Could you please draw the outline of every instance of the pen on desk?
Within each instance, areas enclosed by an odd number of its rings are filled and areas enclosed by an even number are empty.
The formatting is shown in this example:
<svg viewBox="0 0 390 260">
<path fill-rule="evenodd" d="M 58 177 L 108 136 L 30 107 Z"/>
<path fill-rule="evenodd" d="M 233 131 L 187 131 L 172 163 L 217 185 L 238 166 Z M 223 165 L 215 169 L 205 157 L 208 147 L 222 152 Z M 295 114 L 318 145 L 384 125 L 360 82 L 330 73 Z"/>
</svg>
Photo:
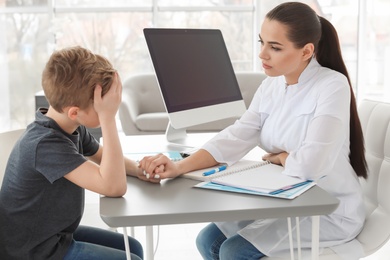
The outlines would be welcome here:
<svg viewBox="0 0 390 260">
<path fill-rule="evenodd" d="M 221 166 L 217 168 L 207 171 L 203 173 L 203 176 L 208 176 L 214 174 L 214 173 L 222 171 L 226 169 L 227 167 L 228 166 L 224 165 L 222 166 Z"/>
</svg>

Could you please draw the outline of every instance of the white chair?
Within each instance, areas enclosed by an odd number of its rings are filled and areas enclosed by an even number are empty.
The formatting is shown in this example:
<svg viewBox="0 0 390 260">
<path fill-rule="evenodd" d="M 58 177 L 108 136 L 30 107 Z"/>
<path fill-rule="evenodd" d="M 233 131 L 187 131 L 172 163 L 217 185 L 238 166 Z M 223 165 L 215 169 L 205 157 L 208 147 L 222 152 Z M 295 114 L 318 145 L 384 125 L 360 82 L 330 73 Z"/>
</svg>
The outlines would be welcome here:
<svg viewBox="0 0 390 260">
<path fill-rule="evenodd" d="M 145 73 L 131 76 L 123 82 L 123 89 L 122 102 L 119 109 L 119 116 L 123 131 L 127 135 L 152 134 L 161 134 L 165 133 L 169 120 L 158 85 L 156 77 L 154 73 Z M 256 91 L 261 83 L 267 76 L 261 72 L 237 72 L 236 76 L 245 104 L 248 107 Z M 216 132 L 235 122 L 236 118 L 231 118 L 224 120 L 220 120 L 188 128 L 188 132 Z"/>
<path fill-rule="evenodd" d="M 0 133 L 0 186 L 1 188 L 2 181 L 3 179 L 6 166 L 9 156 L 14 145 L 19 138 L 25 130 L 26 129 L 16 129 L 18 130 L 14 130 Z"/>
<path fill-rule="evenodd" d="M 364 228 L 357 238 L 362 243 L 366 256 L 371 255 L 383 246 L 390 239 L 390 145 L 390 103 L 377 102 L 377 101 L 364 100 L 359 107 L 359 116 L 361 120 L 363 131 L 365 138 L 366 158 L 369 169 L 369 178 L 362 181 L 365 196 L 366 216 L 366 220 Z"/>
<path fill-rule="evenodd" d="M 366 156 L 369 172 L 369 176 L 367 180 L 361 179 L 361 183 L 364 192 L 366 212 L 366 220 L 363 229 L 356 239 L 362 244 L 365 256 L 369 256 L 376 252 L 389 241 L 390 237 L 390 103 L 379 102 L 377 101 L 363 100 L 358 109 L 359 117 L 361 121 L 365 142 Z M 323 260 L 331 260 L 344 259 L 336 254 L 334 251 L 326 247 L 318 259 Z M 265 257 L 264 260 L 276 260 L 281 258 Z"/>
</svg>

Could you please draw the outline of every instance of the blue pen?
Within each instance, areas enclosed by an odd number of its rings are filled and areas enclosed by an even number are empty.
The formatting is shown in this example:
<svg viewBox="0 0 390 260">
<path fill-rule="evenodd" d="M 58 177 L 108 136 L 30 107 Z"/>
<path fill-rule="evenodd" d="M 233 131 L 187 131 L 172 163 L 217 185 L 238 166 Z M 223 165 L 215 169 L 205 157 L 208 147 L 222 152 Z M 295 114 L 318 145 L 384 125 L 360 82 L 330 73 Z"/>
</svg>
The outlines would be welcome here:
<svg viewBox="0 0 390 260">
<path fill-rule="evenodd" d="M 214 173 L 222 171 L 226 169 L 227 167 L 228 166 L 224 165 L 222 166 L 221 166 L 217 168 L 207 171 L 203 173 L 203 176 L 208 176 L 214 174 Z"/>
</svg>

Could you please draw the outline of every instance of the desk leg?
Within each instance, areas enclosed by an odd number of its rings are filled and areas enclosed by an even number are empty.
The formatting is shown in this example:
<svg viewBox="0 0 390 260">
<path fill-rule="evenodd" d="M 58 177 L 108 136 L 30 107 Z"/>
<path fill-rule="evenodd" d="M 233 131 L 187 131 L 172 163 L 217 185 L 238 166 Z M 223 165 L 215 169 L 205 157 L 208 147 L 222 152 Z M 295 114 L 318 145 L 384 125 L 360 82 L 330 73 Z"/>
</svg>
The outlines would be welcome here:
<svg viewBox="0 0 390 260">
<path fill-rule="evenodd" d="M 134 238 L 135 236 L 135 231 L 134 227 L 130 227 L 130 236 Z"/>
<path fill-rule="evenodd" d="M 319 258 L 319 230 L 320 220 L 320 216 L 312 216 L 312 258 L 310 259 L 314 260 L 318 260 Z"/>
<path fill-rule="evenodd" d="M 131 260 L 130 249 L 128 237 L 127 232 L 127 227 L 123 227 L 123 233 L 125 246 L 126 252 L 126 258 L 127 260 Z"/>
<path fill-rule="evenodd" d="M 146 259 L 149 260 L 153 260 L 154 258 L 154 253 L 153 236 L 153 226 L 146 226 Z"/>
<path fill-rule="evenodd" d="M 292 229 L 291 218 L 289 217 L 287 218 L 288 228 L 289 237 L 290 251 L 290 259 L 293 260 L 294 260 L 294 250 L 292 234 Z"/>
<path fill-rule="evenodd" d="M 301 248 L 300 230 L 300 226 L 299 217 L 296 217 L 296 225 L 297 241 L 298 256 L 298 260 L 301 260 L 302 259 Z"/>
</svg>

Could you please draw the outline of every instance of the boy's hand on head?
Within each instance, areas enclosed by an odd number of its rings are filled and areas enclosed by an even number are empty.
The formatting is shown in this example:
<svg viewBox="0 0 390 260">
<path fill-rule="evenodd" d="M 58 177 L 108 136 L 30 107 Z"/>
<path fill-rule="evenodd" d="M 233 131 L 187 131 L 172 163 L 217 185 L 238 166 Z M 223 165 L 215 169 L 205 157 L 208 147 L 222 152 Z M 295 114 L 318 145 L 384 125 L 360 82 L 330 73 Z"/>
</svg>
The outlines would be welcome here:
<svg viewBox="0 0 390 260">
<path fill-rule="evenodd" d="M 96 85 L 94 92 L 94 108 L 99 117 L 100 118 L 115 117 L 118 110 L 121 102 L 122 92 L 122 84 L 120 80 L 119 75 L 116 73 L 112 84 L 108 92 L 102 97 L 102 88 L 100 85 Z"/>
</svg>

